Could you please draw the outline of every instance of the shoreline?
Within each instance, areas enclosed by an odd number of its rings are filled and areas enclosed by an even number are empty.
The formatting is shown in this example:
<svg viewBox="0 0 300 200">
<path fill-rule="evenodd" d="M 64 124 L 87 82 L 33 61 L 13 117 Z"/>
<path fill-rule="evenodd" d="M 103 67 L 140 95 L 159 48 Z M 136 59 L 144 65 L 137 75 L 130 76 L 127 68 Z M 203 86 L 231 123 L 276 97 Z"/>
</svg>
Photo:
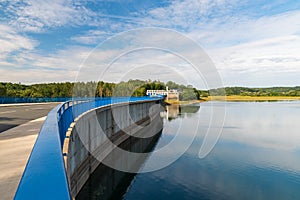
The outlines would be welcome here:
<svg viewBox="0 0 300 200">
<path fill-rule="evenodd" d="M 168 105 L 181 105 L 179 106 L 186 105 L 190 105 L 200 103 L 208 101 L 204 99 L 201 100 L 197 100 L 183 101 L 163 101 Z"/>
<path fill-rule="evenodd" d="M 199 103 L 210 101 L 218 101 L 237 102 L 256 102 L 279 101 L 300 101 L 300 96 L 210 96 L 208 97 L 202 98 L 201 100 L 181 101 L 165 101 L 166 104 L 173 105 L 190 105 L 194 104 Z"/>
<path fill-rule="evenodd" d="M 254 101 L 295 101 L 300 100 L 300 96 L 215 96 L 211 96 L 207 98 L 206 101 L 212 101 L 210 100 L 219 101 L 251 101 L 249 102 Z"/>
</svg>

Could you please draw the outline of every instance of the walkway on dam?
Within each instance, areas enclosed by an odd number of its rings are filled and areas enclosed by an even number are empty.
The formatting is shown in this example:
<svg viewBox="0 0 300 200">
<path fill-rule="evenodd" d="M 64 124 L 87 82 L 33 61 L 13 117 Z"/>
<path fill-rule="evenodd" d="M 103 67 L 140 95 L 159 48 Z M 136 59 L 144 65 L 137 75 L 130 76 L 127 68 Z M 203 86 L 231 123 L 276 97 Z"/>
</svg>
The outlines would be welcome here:
<svg viewBox="0 0 300 200">
<path fill-rule="evenodd" d="M 26 104 L 0 104 L 0 133 L 11 128 L 12 128 L 30 121 L 47 115 L 50 110 L 56 105 L 61 104 L 59 103 L 28 103 Z"/>
<path fill-rule="evenodd" d="M 13 199 L 30 154 L 39 132 L 48 112 L 59 103 L 42 103 L 40 104 L 34 104 L 0 105 L 0 196 L 2 200 L 9 200 Z"/>
</svg>

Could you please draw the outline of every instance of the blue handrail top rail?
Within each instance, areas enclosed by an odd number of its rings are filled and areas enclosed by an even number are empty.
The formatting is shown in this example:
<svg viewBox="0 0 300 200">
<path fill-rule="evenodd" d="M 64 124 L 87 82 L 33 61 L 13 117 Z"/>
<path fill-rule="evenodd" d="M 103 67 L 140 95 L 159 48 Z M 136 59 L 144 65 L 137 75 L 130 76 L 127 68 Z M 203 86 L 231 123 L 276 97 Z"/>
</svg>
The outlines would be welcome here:
<svg viewBox="0 0 300 200">
<path fill-rule="evenodd" d="M 66 132 L 70 125 L 78 116 L 87 111 L 102 106 L 120 103 L 153 100 L 162 100 L 164 97 L 151 97 L 148 96 L 144 97 L 124 97 L 104 98 L 82 99 L 75 99 L 63 103 L 57 106 L 49 112 L 45 121 L 41 129 L 28 161 L 15 195 L 15 200 L 28 199 L 53 199 L 70 200 L 71 198 L 68 182 L 63 159 L 62 148 Z"/>
</svg>

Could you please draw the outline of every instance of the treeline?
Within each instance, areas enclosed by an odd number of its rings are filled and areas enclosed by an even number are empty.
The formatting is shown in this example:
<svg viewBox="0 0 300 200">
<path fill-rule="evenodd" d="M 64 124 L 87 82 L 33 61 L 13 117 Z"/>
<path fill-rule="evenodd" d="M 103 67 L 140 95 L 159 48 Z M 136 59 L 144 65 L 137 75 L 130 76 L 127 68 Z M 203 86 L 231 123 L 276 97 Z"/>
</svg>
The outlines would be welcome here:
<svg viewBox="0 0 300 200">
<path fill-rule="evenodd" d="M 74 83 L 67 82 L 65 83 L 52 83 L 42 84 L 26 85 L 18 83 L 0 83 L 0 96 L 3 97 L 30 97 L 34 98 L 41 97 L 47 97 L 51 98 L 62 97 L 72 97 L 72 94 Z"/>
<path fill-rule="evenodd" d="M 260 88 L 232 87 L 228 87 L 220 89 L 204 90 L 199 90 L 190 85 L 187 86 L 170 81 L 166 83 L 157 81 L 130 80 L 126 82 L 114 83 L 105 82 L 101 81 L 97 82 L 83 82 L 73 83 L 69 82 L 61 83 L 50 83 L 27 85 L 19 83 L 8 83 L 0 82 L 0 97 L 45 97 L 49 98 L 64 97 L 72 97 L 73 95 L 77 97 L 99 97 L 122 96 L 145 96 L 147 90 L 165 90 L 167 85 L 171 89 L 177 89 L 180 93 L 179 100 L 185 100 L 200 99 L 212 95 L 225 95 L 229 96 L 233 95 L 248 96 L 300 96 L 300 86 L 294 87 L 282 87 Z"/>
<path fill-rule="evenodd" d="M 210 90 L 210 94 L 213 95 L 224 95 L 231 96 L 235 95 L 242 96 L 300 96 L 300 86 L 295 86 L 297 87 L 275 87 L 261 88 L 257 88 L 237 87 L 226 87 L 224 91 L 224 89 L 216 89 Z"/>
<path fill-rule="evenodd" d="M 130 80 L 126 82 L 114 83 L 105 82 L 101 81 L 97 82 L 92 81 L 90 82 L 81 82 L 73 83 L 69 82 L 61 83 L 48 83 L 40 84 L 26 85 L 19 83 L 12 83 L 0 82 L 0 97 L 47 97 L 51 98 L 58 97 L 71 97 L 74 95 L 80 97 L 92 97 L 96 96 L 98 97 L 121 96 L 145 96 L 147 90 L 166 90 L 166 84 L 162 82 L 158 81 L 148 81 L 134 80 Z M 175 83 L 169 82 L 174 85 Z"/>
<path fill-rule="evenodd" d="M 185 100 L 200 99 L 200 96 L 207 96 L 207 91 L 200 91 L 196 89 L 189 85 L 187 86 L 170 81 L 166 83 L 157 81 L 130 80 L 126 82 L 114 83 L 105 82 L 101 81 L 97 82 L 82 82 L 72 83 L 68 82 L 62 83 L 50 83 L 40 84 L 26 85 L 19 83 L 0 83 L 0 97 L 28 97 L 33 98 L 40 97 L 47 98 L 66 97 L 70 97 L 74 96 L 79 97 L 99 97 L 122 96 L 145 96 L 147 90 L 165 90 L 167 85 L 171 89 L 178 89 L 180 92 L 180 100 Z"/>
</svg>

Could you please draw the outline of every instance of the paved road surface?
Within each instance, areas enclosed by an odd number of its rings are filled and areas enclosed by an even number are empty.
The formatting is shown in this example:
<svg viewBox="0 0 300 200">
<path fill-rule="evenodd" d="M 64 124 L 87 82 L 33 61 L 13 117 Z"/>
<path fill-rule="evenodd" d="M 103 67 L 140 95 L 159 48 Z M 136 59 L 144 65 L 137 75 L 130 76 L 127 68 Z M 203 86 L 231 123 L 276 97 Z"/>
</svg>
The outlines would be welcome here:
<svg viewBox="0 0 300 200">
<path fill-rule="evenodd" d="M 41 127 L 49 111 L 60 103 L 50 103 L 46 104 L 8 105 L 0 105 L 0 200 L 12 200 L 14 196 L 21 178 L 27 162 Z"/>
<path fill-rule="evenodd" d="M 33 104 L 25 105 L 27 104 L 15 105 L 11 105 L 13 104 L 7 105 L 0 105 L 0 134 L 4 131 L 17 126 L 38 118 L 42 117 L 47 115 L 50 110 L 60 103 L 42 103 L 40 104 Z"/>
</svg>

